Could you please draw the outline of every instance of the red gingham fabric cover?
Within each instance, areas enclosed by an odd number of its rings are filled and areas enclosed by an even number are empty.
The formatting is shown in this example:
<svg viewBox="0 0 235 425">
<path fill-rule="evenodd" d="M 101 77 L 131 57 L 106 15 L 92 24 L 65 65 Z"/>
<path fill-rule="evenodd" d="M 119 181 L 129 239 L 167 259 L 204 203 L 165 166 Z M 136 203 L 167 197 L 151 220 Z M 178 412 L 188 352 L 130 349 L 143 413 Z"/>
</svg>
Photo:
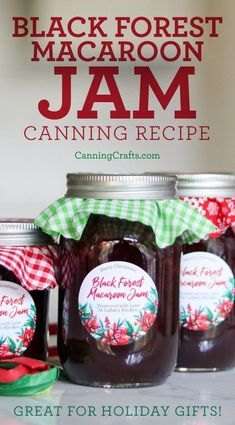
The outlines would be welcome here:
<svg viewBox="0 0 235 425">
<path fill-rule="evenodd" d="M 194 197 L 181 197 L 181 199 L 189 204 L 195 208 L 213 223 L 217 228 L 217 230 L 209 235 L 210 238 L 215 238 L 221 236 L 230 226 L 235 233 L 235 198 L 216 198 Z"/>
<path fill-rule="evenodd" d="M 56 276 L 58 265 L 58 255 L 56 247 L 50 246 L 34 246 L 16 247 L 0 246 L 0 264 L 13 272 L 20 281 L 23 287 L 29 291 L 36 290 L 42 290 L 57 287 Z"/>
</svg>

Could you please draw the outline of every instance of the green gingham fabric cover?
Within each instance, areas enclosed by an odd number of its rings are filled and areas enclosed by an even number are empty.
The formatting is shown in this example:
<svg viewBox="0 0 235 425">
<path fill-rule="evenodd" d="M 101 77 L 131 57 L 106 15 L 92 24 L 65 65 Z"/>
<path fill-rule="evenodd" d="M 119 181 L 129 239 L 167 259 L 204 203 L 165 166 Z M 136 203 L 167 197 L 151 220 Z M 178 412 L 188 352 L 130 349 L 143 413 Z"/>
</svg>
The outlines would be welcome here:
<svg viewBox="0 0 235 425">
<path fill-rule="evenodd" d="M 153 200 L 108 200 L 68 198 L 59 199 L 42 212 L 36 220 L 36 224 L 53 237 L 58 237 L 59 235 L 76 240 L 80 239 L 87 222 L 90 214 L 102 214 L 111 217 L 133 221 L 138 221 L 146 225 L 151 226 L 154 232 L 157 246 L 161 248 L 172 245 L 177 237 L 181 235 L 183 243 L 192 243 L 206 238 L 215 228 L 213 224 L 205 218 L 194 208 L 179 199 L 155 201 Z"/>
</svg>

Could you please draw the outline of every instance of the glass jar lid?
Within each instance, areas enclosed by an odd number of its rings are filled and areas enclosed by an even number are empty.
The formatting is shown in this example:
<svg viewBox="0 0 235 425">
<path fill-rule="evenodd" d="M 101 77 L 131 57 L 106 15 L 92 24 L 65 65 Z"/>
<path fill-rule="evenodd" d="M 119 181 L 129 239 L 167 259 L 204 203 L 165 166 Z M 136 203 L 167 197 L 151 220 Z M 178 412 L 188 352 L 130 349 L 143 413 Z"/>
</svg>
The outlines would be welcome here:
<svg viewBox="0 0 235 425">
<path fill-rule="evenodd" d="M 177 187 L 178 195 L 182 197 L 188 197 L 192 196 L 199 197 L 224 197 L 228 198 L 235 197 L 235 174 L 229 173 L 198 173 L 194 174 L 177 174 L 178 180 Z"/>
<path fill-rule="evenodd" d="M 33 219 L 13 219 L 0 219 L 0 245 L 14 246 L 49 245 L 55 244 L 52 237 L 44 233 L 39 227 L 35 225 Z"/>
<path fill-rule="evenodd" d="M 99 199 L 170 199 L 176 197 L 176 176 L 165 174 L 144 174 L 140 175 L 116 174 L 100 174 L 70 173 L 67 176 L 67 190 L 66 197 L 90 198 Z"/>
</svg>

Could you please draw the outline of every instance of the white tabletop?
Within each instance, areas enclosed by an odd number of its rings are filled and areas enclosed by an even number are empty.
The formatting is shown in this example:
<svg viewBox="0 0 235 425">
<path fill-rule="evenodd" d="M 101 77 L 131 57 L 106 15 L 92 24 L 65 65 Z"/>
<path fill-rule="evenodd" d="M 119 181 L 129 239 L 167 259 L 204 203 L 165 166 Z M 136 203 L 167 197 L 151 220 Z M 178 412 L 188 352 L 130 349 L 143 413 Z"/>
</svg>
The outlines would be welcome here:
<svg viewBox="0 0 235 425">
<path fill-rule="evenodd" d="M 133 389 L 109 389 L 95 388 L 76 385 L 64 380 L 57 382 L 50 391 L 36 396 L 18 397 L 0 397 L 0 425 L 17 425 L 21 424 L 28 425 L 42 424 L 55 425 L 95 425 L 99 424 L 106 425 L 216 425 L 235 425 L 235 370 L 223 372 L 207 373 L 174 373 L 164 385 L 153 387 Z"/>
</svg>

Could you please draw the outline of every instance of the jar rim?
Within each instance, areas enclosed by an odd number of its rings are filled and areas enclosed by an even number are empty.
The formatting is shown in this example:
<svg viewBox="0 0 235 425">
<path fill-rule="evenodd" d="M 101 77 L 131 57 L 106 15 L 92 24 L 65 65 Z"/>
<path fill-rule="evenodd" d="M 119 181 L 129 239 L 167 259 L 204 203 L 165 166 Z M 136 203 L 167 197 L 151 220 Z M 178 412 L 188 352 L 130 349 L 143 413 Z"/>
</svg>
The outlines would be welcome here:
<svg viewBox="0 0 235 425">
<path fill-rule="evenodd" d="M 177 177 L 173 175 L 165 173 L 125 174 L 81 173 L 67 173 L 67 191 L 64 197 L 70 197 L 104 199 L 170 199 L 176 197 L 176 183 Z"/>
<path fill-rule="evenodd" d="M 183 173 L 181 174 L 177 174 L 178 181 L 177 182 L 177 191 L 179 196 L 184 197 L 188 197 L 192 196 L 199 197 L 209 197 L 207 198 L 216 197 L 224 197 L 228 198 L 235 197 L 235 173 Z"/>
<path fill-rule="evenodd" d="M 38 226 L 34 224 L 34 219 L 22 218 L 0 218 L 0 245 L 11 246 L 30 246 L 34 245 L 38 246 L 47 245 L 53 245 L 54 241 L 52 237 L 42 231 Z"/>
</svg>

